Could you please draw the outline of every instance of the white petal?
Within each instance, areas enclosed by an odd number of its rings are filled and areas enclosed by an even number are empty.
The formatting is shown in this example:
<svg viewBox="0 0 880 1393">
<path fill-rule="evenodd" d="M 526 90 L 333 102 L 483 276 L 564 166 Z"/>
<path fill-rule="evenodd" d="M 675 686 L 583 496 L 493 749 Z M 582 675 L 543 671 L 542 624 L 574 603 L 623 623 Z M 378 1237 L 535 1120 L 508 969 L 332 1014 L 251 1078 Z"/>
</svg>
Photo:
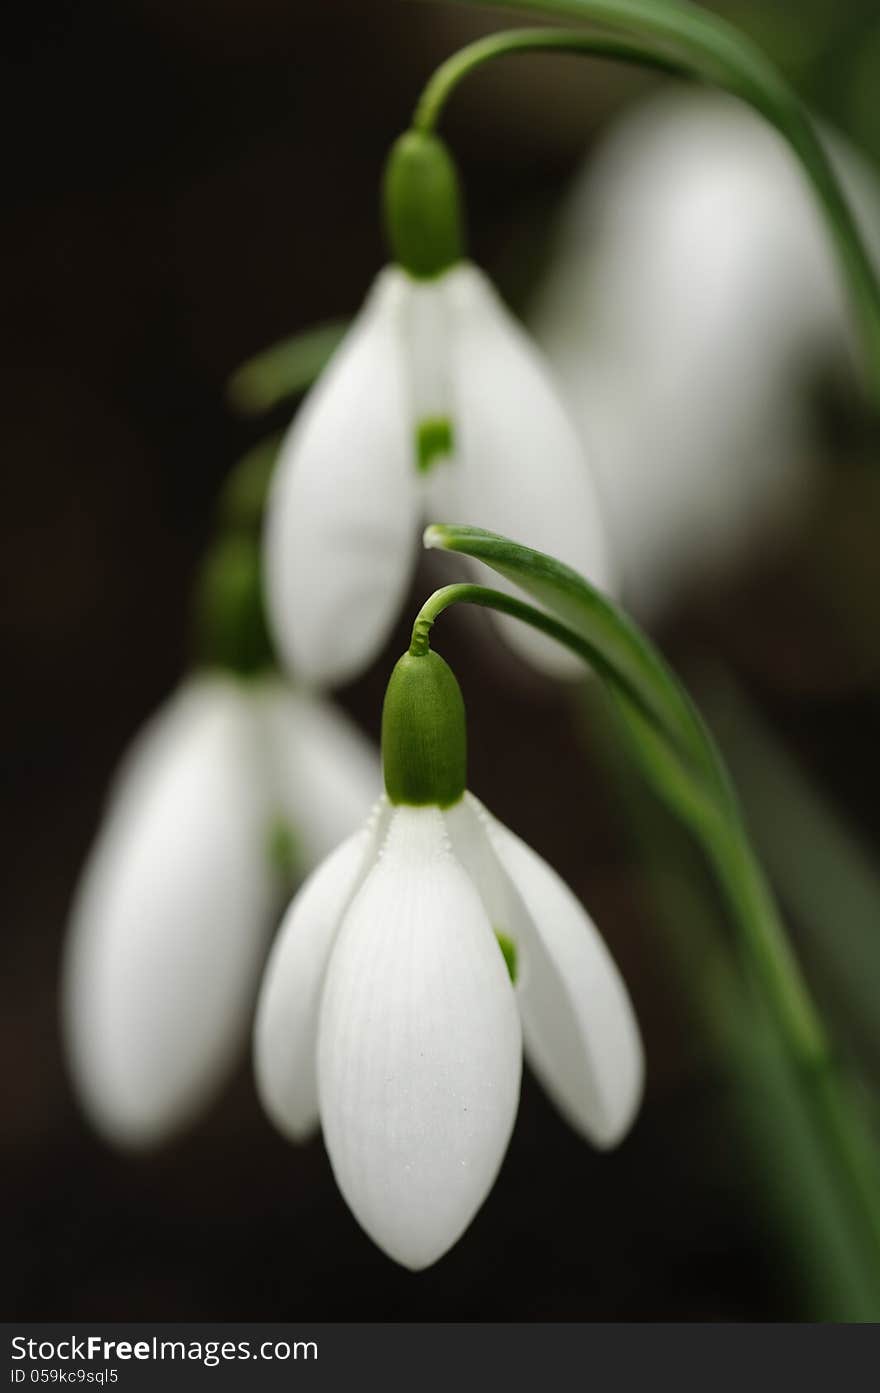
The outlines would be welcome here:
<svg viewBox="0 0 880 1393">
<path fill-rule="evenodd" d="M 437 808 L 397 808 L 381 856 L 348 911 L 328 971 L 319 1030 L 319 1097 L 326 1145 L 340 1189 L 366 1232 L 395 1260 L 415 1270 L 436 1261 L 461 1235 L 490 1190 L 506 1148 L 517 1109 L 521 1063 L 521 1035 L 516 1003 L 503 960 L 476 890 L 449 848 L 443 816 Z"/>
<path fill-rule="evenodd" d="M 455 408 L 455 461 L 438 465 L 428 474 L 429 520 L 470 524 L 493 530 L 568 563 L 605 591 L 612 588 L 613 578 L 599 496 L 587 457 L 539 351 L 499 300 L 486 277 L 473 266 L 457 267 L 444 278 L 450 304 L 452 377 Z M 510 643 L 535 663 L 557 674 L 583 673 L 583 665 L 558 645 L 511 619 L 500 622 Z M 493 584 L 509 585 L 493 576 Z"/>
<path fill-rule="evenodd" d="M 255 1074 L 261 1101 L 276 1127 L 293 1141 L 301 1141 L 318 1126 L 316 1052 L 319 1005 L 328 961 L 345 909 L 373 861 L 385 819 L 384 800 L 368 824 L 346 840 L 316 868 L 292 900 L 272 950 L 261 987 L 256 1018 L 254 1042 Z"/>
<path fill-rule="evenodd" d="M 453 841 L 478 884 L 495 928 L 514 938 L 519 962 L 517 984 L 527 1058 L 547 1091 L 572 1126 L 600 1148 L 616 1145 L 630 1127 L 640 1102 L 643 1082 L 643 1054 L 638 1027 L 626 989 L 610 954 L 587 913 L 560 877 L 527 845 L 490 815 L 470 794 L 448 819 Z"/>
<path fill-rule="evenodd" d="M 744 104 L 722 93 L 689 89 L 663 91 L 634 106 L 604 136 L 575 187 L 563 220 L 562 237 L 532 323 L 576 421 L 594 444 L 596 467 L 627 607 L 649 622 L 681 597 L 800 526 L 815 486 L 815 423 L 809 402 L 815 377 L 846 357 L 841 350 L 852 320 L 827 229 L 804 173 L 777 132 Z M 824 132 L 826 145 L 876 256 L 880 237 L 878 184 L 841 141 Z"/>
<path fill-rule="evenodd" d="M 270 624 L 280 650 L 296 676 L 309 683 L 337 683 L 350 678 L 371 661 L 386 640 L 401 605 L 413 565 L 418 504 L 416 472 L 413 465 L 412 425 L 402 371 L 400 318 L 405 306 L 406 282 L 402 272 L 391 269 L 382 273 L 357 320 L 300 410 L 282 446 L 267 509 L 265 543 L 267 599 Z"/>
<path fill-rule="evenodd" d="M 77 892 L 66 948 L 63 977 L 63 1020 L 69 1065 L 81 1100 L 96 1126 L 117 1145 L 146 1146 L 162 1140 L 207 1105 L 240 1054 L 250 1022 L 257 976 L 265 954 L 276 892 L 267 857 L 269 811 L 264 794 L 262 734 L 258 707 L 234 679 L 208 677 L 192 680 L 164 707 L 142 733 L 124 763 Z"/>
<path fill-rule="evenodd" d="M 265 688 L 265 707 L 273 765 L 273 784 L 281 812 L 290 824 L 297 854 L 308 871 L 326 857 L 340 842 L 362 825 L 381 790 L 382 780 L 378 749 L 339 708 L 327 700 L 275 681 Z"/>
<path fill-rule="evenodd" d="M 410 404 L 410 417 L 416 427 L 426 419 L 451 419 L 453 412 L 453 387 L 451 379 L 451 361 L 448 349 L 452 329 L 449 298 L 445 290 L 445 278 L 426 281 L 412 281 L 408 289 L 402 323 L 407 349 L 406 373 Z"/>
</svg>

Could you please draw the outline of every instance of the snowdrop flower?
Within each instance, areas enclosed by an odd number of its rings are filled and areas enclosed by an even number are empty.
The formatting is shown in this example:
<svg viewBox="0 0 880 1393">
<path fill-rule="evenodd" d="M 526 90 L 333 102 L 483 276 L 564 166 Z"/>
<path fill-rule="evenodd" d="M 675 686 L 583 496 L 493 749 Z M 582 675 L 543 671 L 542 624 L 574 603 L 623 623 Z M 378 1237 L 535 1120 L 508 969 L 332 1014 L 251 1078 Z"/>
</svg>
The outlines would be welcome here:
<svg viewBox="0 0 880 1393">
<path fill-rule="evenodd" d="M 808 389 L 823 367 L 849 363 L 850 312 L 827 231 L 802 171 L 781 137 L 746 106 L 722 94 L 689 90 L 650 98 L 618 122 L 595 155 L 564 216 L 558 252 L 530 325 L 554 368 L 572 414 L 591 441 L 625 603 L 649 621 L 704 576 L 724 570 L 781 527 L 796 525 L 808 503 L 816 443 Z M 839 137 L 828 137 L 829 148 L 865 233 L 880 258 L 880 192 L 871 174 Z"/>
<path fill-rule="evenodd" d="M 375 656 L 390 634 L 413 573 L 420 526 L 426 516 L 471 522 L 506 534 L 561 557 L 607 589 L 611 570 L 595 486 L 585 456 L 545 362 L 478 268 L 462 258 L 456 170 L 438 138 L 411 132 L 393 148 L 386 180 L 386 214 L 396 262 L 380 273 L 357 319 L 303 405 L 284 441 L 267 512 L 265 537 L 269 619 L 278 648 L 298 676 L 324 684 L 349 680 Z M 502 619 L 508 637 L 527 655 L 556 671 L 570 671 L 573 661 L 542 637 Z"/>
<path fill-rule="evenodd" d="M 378 762 L 368 741 L 325 700 L 295 690 L 267 671 L 245 677 L 217 668 L 190 677 L 137 736 L 117 775 L 101 827 L 78 885 L 66 942 L 62 975 L 63 1030 L 69 1069 L 83 1109 L 104 1138 L 121 1147 L 142 1148 L 160 1143 L 194 1118 L 212 1100 L 240 1056 L 251 1022 L 256 987 L 284 886 L 283 868 L 273 862 L 273 852 L 294 853 L 298 870 L 308 870 L 361 821 L 379 786 Z"/>
<path fill-rule="evenodd" d="M 600 1148 L 616 1145 L 629 1127 L 640 1100 L 643 1067 L 640 1038 L 628 996 L 607 948 L 581 905 L 549 865 L 465 792 L 465 713 L 456 678 L 438 654 L 404 655 L 391 675 L 383 715 L 385 795 L 364 829 L 347 840 L 316 869 L 293 901 L 275 943 L 261 989 L 255 1030 L 255 1068 L 260 1095 L 271 1118 L 289 1139 L 303 1140 L 320 1124 L 337 1183 L 363 1229 L 391 1258 L 414 1270 L 430 1265 L 456 1242 L 488 1194 L 507 1148 L 518 1105 L 522 1049 L 556 1105 L 576 1130 Z"/>
</svg>

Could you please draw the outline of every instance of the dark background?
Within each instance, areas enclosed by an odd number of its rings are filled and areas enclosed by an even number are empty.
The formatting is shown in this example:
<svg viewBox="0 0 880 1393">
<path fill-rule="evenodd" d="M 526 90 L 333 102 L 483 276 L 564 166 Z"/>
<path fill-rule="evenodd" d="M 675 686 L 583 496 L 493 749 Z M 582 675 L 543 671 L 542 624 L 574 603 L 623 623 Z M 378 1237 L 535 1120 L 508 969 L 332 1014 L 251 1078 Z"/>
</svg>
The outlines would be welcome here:
<svg viewBox="0 0 880 1393">
<path fill-rule="evenodd" d="M 438 1266 L 416 1277 L 391 1264 L 363 1237 L 336 1190 L 320 1142 L 293 1150 L 274 1133 L 257 1107 L 248 1064 L 200 1127 L 152 1159 L 112 1156 L 79 1118 L 62 1069 L 56 1018 L 57 963 L 71 889 L 97 823 L 103 789 L 128 738 L 184 671 L 189 647 L 188 593 L 221 479 L 262 427 L 235 421 L 223 400 L 226 375 L 256 349 L 313 321 L 354 312 L 383 256 L 376 187 L 384 155 L 433 66 L 455 46 L 499 22 L 438 4 L 273 0 L 121 0 L 18 8 L 5 19 L 3 73 L 2 419 L 4 620 L 4 969 L 0 981 L 7 1318 L 412 1320 L 779 1319 L 800 1314 L 784 1258 L 770 1241 L 724 1092 L 644 897 L 630 839 L 594 741 L 570 719 L 570 699 L 477 642 L 470 620 L 445 620 L 443 648 L 461 677 L 472 723 L 472 787 L 564 873 L 602 925 L 631 986 L 650 1059 L 647 1103 L 630 1139 L 612 1156 L 595 1156 L 569 1132 L 530 1082 L 501 1180 L 465 1238 Z M 876 842 L 877 638 L 843 631 L 807 538 L 677 616 L 660 639 L 682 669 L 722 656 L 848 812 Z M 615 67 L 543 58 L 504 63 L 461 90 L 444 125 L 466 178 L 473 253 L 520 304 L 541 255 L 550 214 L 595 131 L 650 80 Z M 870 144 L 872 113 L 852 78 L 870 7 L 813 5 L 737 11 L 827 112 Z M 877 588 L 877 496 L 864 470 L 865 424 L 827 403 L 828 482 L 821 509 L 823 543 L 839 541 L 859 585 Z M 404 625 L 381 662 L 341 699 L 374 735 L 389 662 L 404 643 Z"/>
</svg>

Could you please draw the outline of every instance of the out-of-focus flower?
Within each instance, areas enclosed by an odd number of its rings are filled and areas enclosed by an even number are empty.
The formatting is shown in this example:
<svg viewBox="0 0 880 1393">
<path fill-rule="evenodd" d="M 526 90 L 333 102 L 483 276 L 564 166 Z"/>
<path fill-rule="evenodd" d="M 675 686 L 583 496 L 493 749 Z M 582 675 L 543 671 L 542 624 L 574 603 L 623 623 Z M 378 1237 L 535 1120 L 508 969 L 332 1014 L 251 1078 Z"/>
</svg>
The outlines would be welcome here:
<svg viewBox="0 0 880 1393">
<path fill-rule="evenodd" d="M 272 952 L 260 996 L 255 1035 L 255 1065 L 260 1095 L 275 1124 L 292 1140 L 302 1140 L 320 1123 L 338 1185 L 365 1231 L 395 1260 L 415 1270 L 435 1262 L 460 1236 L 489 1192 L 506 1150 L 518 1105 L 523 1040 L 530 1063 L 569 1123 L 598 1147 L 613 1147 L 628 1129 L 640 1100 L 643 1068 L 641 1043 L 628 995 L 603 941 L 573 893 L 538 855 L 492 817 L 464 788 L 464 711 L 455 677 L 436 654 L 402 659 L 392 675 L 382 720 L 387 793 L 364 830 L 344 842 L 311 876 L 293 901 Z"/>
<path fill-rule="evenodd" d="M 825 226 L 801 169 L 780 136 L 748 108 L 724 95 L 689 91 L 651 98 L 617 124 L 603 143 L 571 199 L 554 262 L 531 324 L 563 387 L 569 408 L 592 447 L 625 601 L 648 620 L 699 578 L 721 571 L 784 525 L 796 523 L 810 494 L 815 438 L 809 388 L 821 370 L 839 370 L 849 359 L 850 313 Z M 827 137 L 828 148 L 869 240 L 880 255 L 880 190 L 868 169 L 838 137 Z"/>
<path fill-rule="evenodd" d="M 460 257 L 456 178 L 449 156 L 436 138 L 409 136 L 392 154 L 390 182 L 403 170 L 406 181 L 427 162 L 447 194 L 438 211 L 418 205 L 419 230 L 430 243 L 431 257 L 420 260 L 409 243 L 398 249 L 398 262 L 381 272 L 359 316 L 300 411 L 282 446 L 266 519 L 268 614 L 276 643 L 295 673 L 307 680 L 331 684 L 351 678 L 375 656 L 390 632 L 413 572 L 420 524 L 426 516 L 480 524 L 555 554 L 607 588 L 611 570 L 594 484 L 582 447 L 540 353 L 504 307 L 483 273 Z M 508 625 L 506 634 L 528 655 L 560 671 L 570 670 L 570 659 L 541 637 Z M 438 251 L 434 220 L 455 222 Z"/>
<path fill-rule="evenodd" d="M 192 1119 L 210 1102 L 240 1055 L 251 1021 L 257 982 L 284 889 L 292 874 L 304 874 L 361 821 L 379 786 L 378 760 L 371 745 L 342 714 L 321 698 L 295 690 L 265 668 L 253 611 L 256 548 L 240 540 L 220 550 L 221 567 L 209 567 L 213 647 L 230 661 L 188 679 L 137 737 L 118 772 L 100 830 L 77 889 L 65 950 L 62 987 L 63 1028 L 69 1066 L 80 1102 L 97 1129 L 115 1145 L 134 1148 L 156 1145 Z"/>
</svg>

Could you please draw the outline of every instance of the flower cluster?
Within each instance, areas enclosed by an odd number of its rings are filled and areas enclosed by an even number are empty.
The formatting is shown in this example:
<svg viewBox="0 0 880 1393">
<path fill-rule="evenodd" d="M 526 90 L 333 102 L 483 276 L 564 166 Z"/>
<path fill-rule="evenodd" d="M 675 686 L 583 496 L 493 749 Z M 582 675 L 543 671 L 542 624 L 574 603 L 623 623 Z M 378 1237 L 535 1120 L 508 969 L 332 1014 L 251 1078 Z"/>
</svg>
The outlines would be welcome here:
<svg viewBox="0 0 880 1393">
<path fill-rule="evenodd" d="M 75 901 L 64 969 L 64 1022 L 72 1075 L 95 1126 L 119 1146 L 152 1146 L 190 1121 L 215 1096 L 245 1037 L 281 886 L 277 853 L 308 875 L 283 920 L 260 990 L 255 1029 L 255 1076 L 266 1111 L 288 1138 L 302 1141 L 320 1125 L 338 1184 L 363 1228 L 392 1258 L 413 1269 L 433 1263 L 460 1237 L 492 1185 L 511 1135 L 518 1104 L 523 1051 L 564 1117 L 597 1147 L 613 1146 L 629 1128 L 642 1092 L 642 1048 L 629 999 L 613 961 L 584 909 L 550 867 L 466 792 L 465 711 L 456 678 L 425 642 L 399 661 L 388 686 L 383 717 L 384 793 L 363 829 L 354 831 L 378 790 L 377 762 L 363 739 L 318 695 L 284 683 L 273 667 L 273 645 L 308 688 L 352 677 L 376 654 L 391 630 L 412 571 L 419 520 L 425 511 L 485 523 L 556 554 L 607 586 L 612 573 L 595 486 L 581 446 L 538 351 L 501 303 L 485 276 L 462 256 L 457 177 L 448 153 L 435 137 L 410 134 L 392 152 L 385 187 L 396 264 L 382 271 L 359 317 L 308 398 L 283 443 L 266 504 L 248 476 L 231 536 L 222 537 L 205 568 L 200 620 L 209 660 L 139 737 L 120 774 Z M 515 645 L 556 672 L 573 669 L 571 654 L 507 616 L 501 620 Z M 255 531 L 263 525 L 267 613 L 262 604 Z"/>
<path fill-rule="evenodd" d="M 392 256 L 320 374 L 303 370 L 331 326 L 262 354 L 235 379 L 252 405 L 311 387 L 282 441 L 252 450 L 227 483 L 196 593 L 197 663 L 125 756 L 75 895 L 62 966 L 62 1026 L 72 1083 L 96 1131 L 117 1148 L 153 1148 L 192 1124 L 215 1099 L 251 1036 L 254 1080 L 264 1113 L 287 1142 L 303 1144 L 320 1130 L 337 1186 L 362 1229 L 388 1257 L 412 1271 L 433 1265 L 460 1239 L 494 1186 L 516 1123 L 524 1060 L 567 1124 L 596 1149 L 614 1148 L 630 1131 L 641 1103 L 645 1069 L 640 1031 L 623 977 L 589 914 L 554 869 L 468 790 L 466 711 L 457 678 L 428 641 L 437 615 L 459 600 L 488 607 L 512 647 L 552 676 L 597 672 L 639 772 L 695 838 L 721 890 L 749 990 L 748 1020 L 807 1160 L 819 1251 L 859 1319 L 876 1308 L 871 1234 L 880 1234 L 869 1130 L 798 967 L 712 735 L 671 669 L 610 596 L 652 619 L 678 591 L 752 548 L 769 523 L 790 522 L 807 493 L 812 423 L 805 385 L 848 341 L 829 245 L 852 292 L 872 386 L 880 402 L 880 280 L 875 273 L 880 207 L 876 183 L 840 140 L 819 134 L 783 78 L 726 25 L 685 6 L 588 5 L 591 27 L 510 30 L 476 40 L 437 69 L 384 169 L 384 218 Z M 463 76 L 503 53 L 554 49 L 648 62 L 726 86 L 731 97 L 653 98 L 615 133 L 574 202 L 530 338 L 465 251 L 459 174 L 435 127 L 443 104 Z M 468 581 L 442 586 L 422 607 L 384 693 L 381 756 L 322 691 L 357 677 L 387 646 L 412 581 L 421 523 L 431 520 L 423 539 L 499 576 L 494 588 Z M 813 183 L 814 208 L 777 135 L 785 136 Z"/>
</svg>

